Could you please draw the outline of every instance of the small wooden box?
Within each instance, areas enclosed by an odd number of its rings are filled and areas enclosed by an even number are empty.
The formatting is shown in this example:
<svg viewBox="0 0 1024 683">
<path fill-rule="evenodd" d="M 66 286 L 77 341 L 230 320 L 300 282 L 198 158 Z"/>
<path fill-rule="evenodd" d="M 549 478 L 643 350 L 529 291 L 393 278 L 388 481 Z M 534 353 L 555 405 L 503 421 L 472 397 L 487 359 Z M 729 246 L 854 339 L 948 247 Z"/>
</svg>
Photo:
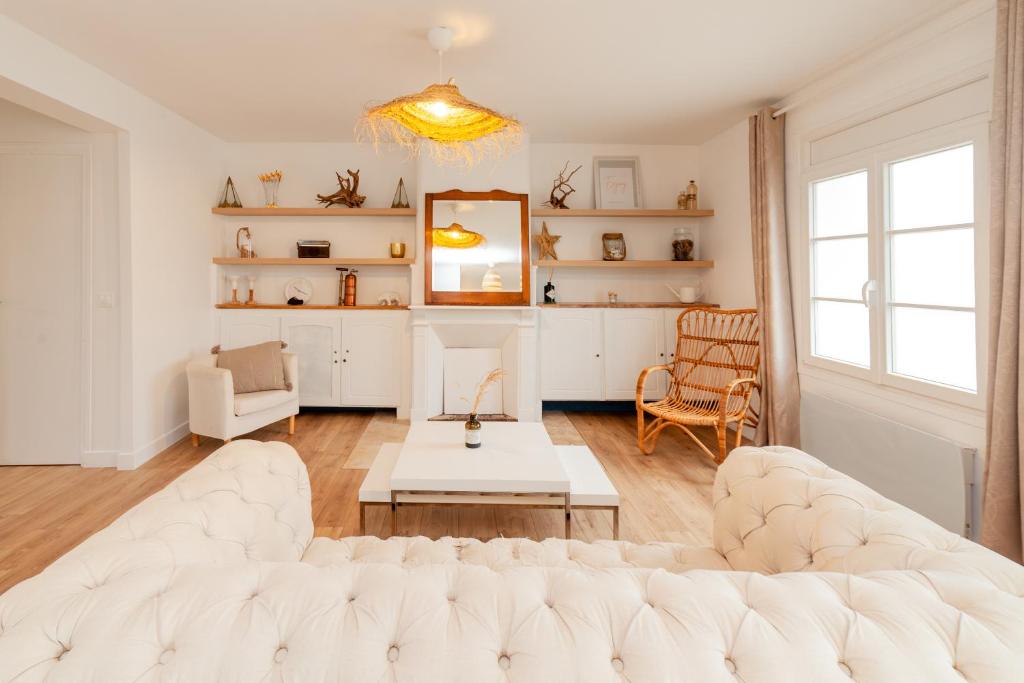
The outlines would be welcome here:
<svg viewBox="0 0 1024 683">
<path fill-rule="evenodd" d="M 322 240 L 301 240 L 296 242 L 298 258 L 330 258 L 330 241 Z"/>
</svg>

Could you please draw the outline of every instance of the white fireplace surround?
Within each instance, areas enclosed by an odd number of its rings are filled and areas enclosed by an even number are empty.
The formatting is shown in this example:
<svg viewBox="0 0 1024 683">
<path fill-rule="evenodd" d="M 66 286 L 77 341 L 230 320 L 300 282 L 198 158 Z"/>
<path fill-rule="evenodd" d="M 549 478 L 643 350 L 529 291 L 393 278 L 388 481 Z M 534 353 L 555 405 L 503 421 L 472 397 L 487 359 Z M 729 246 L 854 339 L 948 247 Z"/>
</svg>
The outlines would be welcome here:
<svg viewBox="0 0 1024 683">
<path fill-rule="evenodd" d="M 537 339 L 538 309 L 529 307 L 412 306 L 412 392 L 410 412 L 410 420 L 425 420 L 444 413 L 444 352 L 446 348 L 498 348 L 501 352 L 501 367 L 506 373 L 502 383 L 502 405 L 505 413 L 521 421 L 540 421 L 541 407 Z"/>
</svg>

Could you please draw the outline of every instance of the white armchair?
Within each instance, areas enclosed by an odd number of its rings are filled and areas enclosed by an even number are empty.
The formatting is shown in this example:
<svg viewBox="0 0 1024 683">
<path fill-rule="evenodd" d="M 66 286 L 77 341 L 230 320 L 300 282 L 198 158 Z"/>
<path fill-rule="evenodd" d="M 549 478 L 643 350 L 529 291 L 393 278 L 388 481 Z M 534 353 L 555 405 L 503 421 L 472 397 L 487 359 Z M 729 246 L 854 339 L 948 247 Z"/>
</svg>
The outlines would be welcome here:
<svg viewBox="0 0 1024 683">
<path fill-rule="evenodd" d="M 248 433 L 279 420 L 289 418 L 289 434 L 294 434 L 295 416 L 299 411 L 298 374 L 298 360 L 296 354 L 282 353 L 284 363 L 285 381 L 291 384 L 291 391 L 280 390 L 262 391 L 235 395 L 230 370 L 217 367 L 217 355 L 212 354 L 195 359 L 187 364 L 189 400 L 189 419 L 193 445 L 198 445 L 200 435 L 221 439 L 228 442 L 237 436 Z"/>
</svg>

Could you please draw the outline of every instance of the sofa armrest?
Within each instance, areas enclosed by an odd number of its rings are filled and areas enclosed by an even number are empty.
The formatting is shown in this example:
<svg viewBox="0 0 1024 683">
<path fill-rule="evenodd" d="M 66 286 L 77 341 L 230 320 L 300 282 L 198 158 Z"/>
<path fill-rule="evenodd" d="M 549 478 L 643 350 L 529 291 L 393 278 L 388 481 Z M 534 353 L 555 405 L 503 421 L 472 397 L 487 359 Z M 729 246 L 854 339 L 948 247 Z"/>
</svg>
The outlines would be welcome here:
<svg viewBox="0 0 1024 683">
<path fill-rule="evenodd" d="M 284 367 L 284 375 L 286 383 L 290 383 L 291 387 L 290 393 L 298 395 L 299 387 L 299 374 L 298 355 L 293 353 L 283 352 L 282 355 Z"/>
<path fill-rule="evenodd" d="M 735 570 L 747 570 L 770 574 L 795 571 L 832 571 L 859 574 L 880 570 L 912 569 L 949 571 L 982 578 L 1015 594 L 1024 593 L 1024 567 L 953 533 L 795 448 L 779 447 L 743 447 L 735 449 L 717 473 L 713 491 L 714 517 L 713 544 Z"/>
<path fill-rule="evenodd" d="M 224 439 L 231 437 L 229 423 L 234 417 L 234 392 L 231 371 L 210 365 L 206 359 L 189 362 L 186 369 L 188 382 L 190 432 L 197 434 Z"/>
</svg>

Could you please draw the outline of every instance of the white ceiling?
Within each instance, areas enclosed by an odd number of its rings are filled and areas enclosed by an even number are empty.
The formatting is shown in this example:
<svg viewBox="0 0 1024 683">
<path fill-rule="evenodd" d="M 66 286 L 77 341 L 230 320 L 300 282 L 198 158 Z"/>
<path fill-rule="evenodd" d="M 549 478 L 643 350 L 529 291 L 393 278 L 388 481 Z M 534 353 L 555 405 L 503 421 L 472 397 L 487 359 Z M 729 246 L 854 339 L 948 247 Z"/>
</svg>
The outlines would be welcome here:
<svg viewBox="0 0 1024 683">
<path fill-rule="evenodd" d="M 625 3 L 600 0 L 163 0 L 0 0 L 0 11 L 229 141 L 340 141 L 353 139 L 353 127 L 364 105 L 419 90 L 437 77 L 437 61 L 424 37 L 429 26 L 444 24 L 456 29 L 455 45 L 445 58 L 445 71 L 469 98 L 521 119 L 534 141 L 696 144 L 738 121 L 757 106 L 780 99 L 851 54 L 958 2 L 949 0 L 634 0 Z"/>
</svg>

